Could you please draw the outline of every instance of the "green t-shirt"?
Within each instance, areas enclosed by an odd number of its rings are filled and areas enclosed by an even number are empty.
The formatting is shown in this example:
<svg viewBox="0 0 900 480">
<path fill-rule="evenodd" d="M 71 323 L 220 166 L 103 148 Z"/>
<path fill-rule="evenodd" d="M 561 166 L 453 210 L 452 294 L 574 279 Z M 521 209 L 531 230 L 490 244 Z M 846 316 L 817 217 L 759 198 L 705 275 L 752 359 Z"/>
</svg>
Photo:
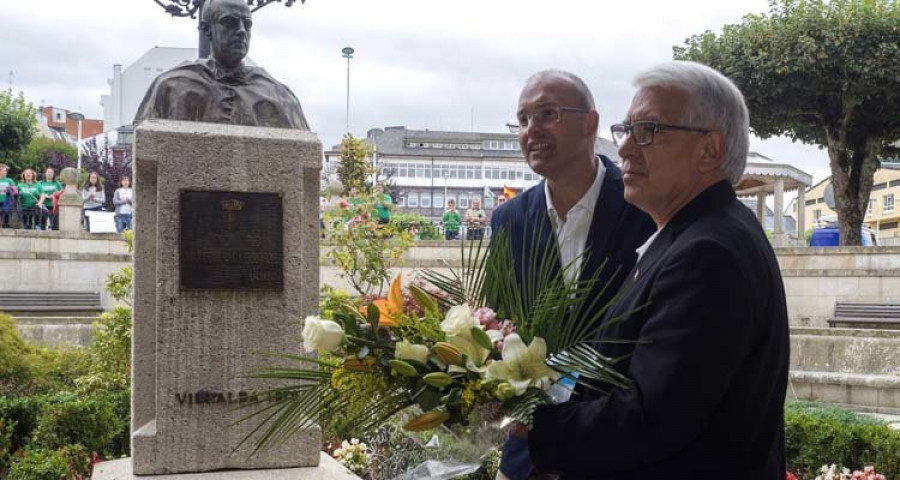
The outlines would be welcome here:
<svg viewBox="0 0 900 480">
<path fill-rule="evenodd" d="M 19 203 L 23 209 L 29 209 L 35 206 L 41 194 L 41 188 L 39 183 L 23 183 L 18 183 Z"/>
<path fill-rule="evenodd" d="M 459 226 L 461 218 L 459 212 L 455 210 L 449 211 L 449 210 L 444 212 L 442 219 L 444 224 L 444 231 L 456 232 L 459 230 Z"/>
<path fill-rule="evenodd" d="M 373 211 L 373 215 L 380 220 L 385 221 L 385 222 L 390 221 L 390 211 L 389 209 L 392 204 L 392 197 L 388 194 L 383 194 L 383 200 L 375 202 Z"/>
<path fill-rule="evenodd" d="M 60 182 L 55 180 L 51 181 L 44 181 L 38 182 L 42 193 L 46 196 L 44 204 L 47 208 L 52 208 L 53 203 L 52 200 L 52 195 L 56 192 L 62 190 L 62 186 Z"/>
<path fill-rule="evenodd" d="M 6 192 L 10 186 L 16 186 L 16 182 L 9 177 L 0 178 L 0 204 L 6 201 Z"/>
</svg>

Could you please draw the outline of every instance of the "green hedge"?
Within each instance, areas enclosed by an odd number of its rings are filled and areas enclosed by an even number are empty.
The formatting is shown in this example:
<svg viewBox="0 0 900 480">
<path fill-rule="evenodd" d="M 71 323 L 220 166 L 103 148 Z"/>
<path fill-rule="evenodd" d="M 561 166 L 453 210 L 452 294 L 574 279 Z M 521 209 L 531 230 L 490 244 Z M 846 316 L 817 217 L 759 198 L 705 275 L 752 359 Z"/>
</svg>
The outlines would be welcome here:
<svg viewBox="0 0 900 480">
<path fill-rule="evenodd" d="M 837 464 L 855 470 L 862 470 L 864 466 L 874 465 L 876 471 L 890 478 L 898 478 L 900 474 L 900 431 L 895 431 L 876 419 L 846 410 L 805 402 L 787 402 L 785 410 L 786 451 L 789 471 L 801 478 L 815 478 L 820 467 L 826 464 Z"/>
<path fill-rule="evenodd" d="M 92 472 L 89 451 L 83 445 L 70 445 L 56 450 L 37 449 L 24 451 L 22 455 L 16 458 L 13 462 L 7 478 L 11 480 L 53 480 L 85 478 Z"/>
</svg>

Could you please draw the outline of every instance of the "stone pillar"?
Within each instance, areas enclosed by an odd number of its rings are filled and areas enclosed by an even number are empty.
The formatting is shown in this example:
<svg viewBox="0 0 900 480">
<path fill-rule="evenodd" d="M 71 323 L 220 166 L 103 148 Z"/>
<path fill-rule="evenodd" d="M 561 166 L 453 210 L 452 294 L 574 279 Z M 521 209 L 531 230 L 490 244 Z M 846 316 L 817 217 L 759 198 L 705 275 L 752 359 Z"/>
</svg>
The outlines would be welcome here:
<svg viewBox="0 0 900 480">
<path fill-rule="evenodd" d="M 64 168 L 60 175 L 60 179 L 65 186 L 64 193 L 59 196 L 58 200 L 59 222 L 59 230 L 63 232 L 79 232 L 82 230 L 81 219 L 83 201 L 76 189 L 77 178 L 78 174 L 76 169 L 70 168 Z"/>
<path fill-rule="evenodd" d="M 784 188 L 784 178 L 777 178 L 775 182 L 774 203 L 774 213 L 773 234 L 783 234 L 783 210 Z"/>
<path fill-rule="evenodd" d="M 318 205 L 322 147 L 314 133 L 296 130 L 157 120 L 143 121 L 135 131 L 135 246 L 132 393 L 132 473 L 139 475 L 203 472 L 233 469 L 276 469 L 317 466 L 320 458 L 321 434 L 318 427 L 300 431 L 289 440 L 251 455 L 252 444 L 233 449 L 257 425 L 256 420 L 236 423 L 255 409 L 239 407 L 256 392 L 293 383 L 247 379 L 247 373 L 275 362 L 259 352 L 304 354 L 300 337 L 304 317 L 317 311 L 319 278 Z M 221 478 L 218 471 L 208 478 Z"/>
<path fill-rule="evenodd" d="M 761 225 L 765 230 L 765 212 L 766 198 L 767 196 L 766 192 L 757 192 L 757 204 L 756 206 L 757 210 L 756 214 Z"/>
<path fill-rule="evenodd" d="M 805 225 L 805 186 L 802 184 L 798 190 L 797 201 L 797 232 L 798 238 L 805 246 L 805 234 L 806 230 Z"/>
</svg>

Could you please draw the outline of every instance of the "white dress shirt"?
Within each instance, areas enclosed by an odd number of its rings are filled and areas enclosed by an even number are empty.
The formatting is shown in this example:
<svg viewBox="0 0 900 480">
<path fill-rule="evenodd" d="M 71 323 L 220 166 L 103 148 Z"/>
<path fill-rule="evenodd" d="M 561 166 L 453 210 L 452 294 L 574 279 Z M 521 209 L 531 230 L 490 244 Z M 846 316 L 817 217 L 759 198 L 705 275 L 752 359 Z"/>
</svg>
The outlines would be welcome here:
<svg viewBox="0 0 900 480">
<path fill-rule="evenodd" d="M 553 206 L 551 194 L 545 180 L 544 186 L 547 212 L 554 228 L 561 260 L 562 267 L 573 264 L 566 272 L 566 278 L 569 283 L 577 280 L 580 275 L 586 243 L 589 233 L 597 200 L 599 196 L 606 170 L 600 159 L 596 160 L 597 170 L 593 184 L 582 197 L 568 212 L 564 221 Z"/>
</svg>

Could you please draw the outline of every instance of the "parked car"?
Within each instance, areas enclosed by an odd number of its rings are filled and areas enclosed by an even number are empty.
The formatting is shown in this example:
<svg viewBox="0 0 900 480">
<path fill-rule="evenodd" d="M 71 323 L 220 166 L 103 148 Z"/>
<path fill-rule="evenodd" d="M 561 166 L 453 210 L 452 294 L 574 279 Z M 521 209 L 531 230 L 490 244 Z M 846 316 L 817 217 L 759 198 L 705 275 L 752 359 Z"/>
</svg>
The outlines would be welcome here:
<svg viewBox="0 0 900 480">
<path fill-rule="evenodd" d="M 819 246 L 840 246 L 840 231 L 838 227 L 834 226 L 829 226 L 814 229 L 810 237 L 809 244 L 810 247 Z M 866 227 L 862 227 L 861 232 L 861 246 L 877 246 L 877 238 L 874 231 Z"/>
</svg>

